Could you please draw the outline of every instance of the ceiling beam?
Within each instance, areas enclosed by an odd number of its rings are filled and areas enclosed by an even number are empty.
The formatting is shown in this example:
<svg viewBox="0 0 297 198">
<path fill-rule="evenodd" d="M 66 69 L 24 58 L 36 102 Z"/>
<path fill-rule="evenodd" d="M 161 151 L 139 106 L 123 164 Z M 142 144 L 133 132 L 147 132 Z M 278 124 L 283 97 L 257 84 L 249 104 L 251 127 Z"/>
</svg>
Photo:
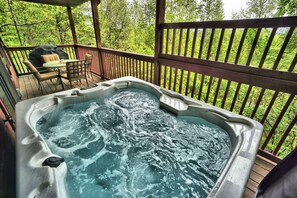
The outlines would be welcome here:
<svg viewBox="0 0 297 198">
<path fill-rule="evenodd" d="M 18 1 L 23 1 L 36 3 L 52 5 L 58 6 L 75 7 L 84 3 L 90 0 L 20 0 Z"/>
</svg>

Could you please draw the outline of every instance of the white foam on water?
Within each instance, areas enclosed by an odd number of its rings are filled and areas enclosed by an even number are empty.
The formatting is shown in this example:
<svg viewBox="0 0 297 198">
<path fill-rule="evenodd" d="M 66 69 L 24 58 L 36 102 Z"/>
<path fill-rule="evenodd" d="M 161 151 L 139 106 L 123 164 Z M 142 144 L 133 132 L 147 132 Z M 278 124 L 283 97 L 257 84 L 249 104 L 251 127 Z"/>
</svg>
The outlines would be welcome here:
<svg viewBox="0 0 297 198">
<path fill-rule="evenodd" d="M 113 94 L 97 100 L 60 108 L 46 115 L 38 122 L 36 127 L 47 142 L 53 152 L 65 158 L 68 168 L 67 180 L 70 197 L 206 197 L 210 191 L 229 157 L 231 144 L 230 138 L 224 130 L 200 118 L 188 117 L 179 118 L 159 108 L 159 102 L 156 97 L 146 92 L 136 89 L 126 89 L 118 91 Z"/>
</svg>

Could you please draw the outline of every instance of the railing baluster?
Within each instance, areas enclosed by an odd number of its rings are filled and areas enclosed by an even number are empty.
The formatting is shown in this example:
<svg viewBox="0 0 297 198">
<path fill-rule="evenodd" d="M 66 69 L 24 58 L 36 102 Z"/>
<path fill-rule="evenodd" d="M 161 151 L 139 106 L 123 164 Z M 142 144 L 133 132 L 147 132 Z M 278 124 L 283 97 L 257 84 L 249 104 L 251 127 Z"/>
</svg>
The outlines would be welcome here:
<svg viewBox="0 0 297 198">
<path fill-rule="evenodd" d="M 201 100 L 202 91 L 203 91 L 204 78 L 205 78 L 204 74 L 202 74 L 201 79 L 199 92 L 198 96 L 198 100 Z"/>
<path fill-rule="evenodd" d="M 115 72 L 116 72 L 116 69 L 115 70 L 116 66 L 115 68 L 116 63 L 115 62 L 115 57 L 116 59 L 115 55 L 110 55 L 108 56 L 109 60 L 109 68 L 110 72 L 109 73 L 111 74 L 110 78 L 115 79 L 113 78 L 117 78 L 117 76 Z M 115 71 L 113 71 L 114 69 Z"/>
<path fill-rule="evenodd" d="M 280 92 L 276 91 L 273 96 L 272 99 L 271 99 L 269 104 L 260 122 L 262 124 L 264 124 L 265 121 L 274 103 L 279 93 Z"/>
<path fill-rule="evenodd" d="M 17 51 L 15 51 L 14 53 L 13 51 L 13 56 L 15 60 L 15 63 L 21 74 L 24 73 L 26 73 L 23 67 L 22 66 L 22 62 L 21 62 Z"/>
<path fill-rule="evenodd" d="M 187 28 L 186 36 L 185 47 L 184 52 L 184 56 L 187 56 L 188 46 L 189 38 L 189 34 L 190 30 L 191 29 Z"/>
<path fill-rule="evenodd" d="M 166 33 L 166 45 L 165 49 L 166 49 L 165 53 L 168 54 L 168 50 L 169 38 L 169 29 L 165 29 L 167 30 Z"/>
<path fill-rule="evenodd" d="M 129 58 L 129 62 L 130 72 L 130 76 L 134 76 L 134 71 L 133 67 L 132 60 L 133 59 Z"/>
<path fill-rule="evenodd" d="M 242 48 L 247 32 L 248 28 L 245 28 L 242 35 L 239 46 L 237 52 L 235 60 L 235 64 L 237 64 L 239 60 L 242 50 Z"/>
<path fill-rule="evenodd" d="M 117 58 L 114 54 L 112 57 L 113 63 L 112 67 L 114 70 L 113 74 L 114 74 L 113 78 L 118 78 L 119 75 L 118 74 L 117 62 Z"/>
<path fill-rule="evenodd" d="M 170 72 L 169 85 L 169 90 L 171 90 L 172 76 L 172 69 L 174 68 L 170 67 L 169 66 Z"/>
<path fill-rule="evenodd" d="M 249 99 L 249 96 L 251 91 L 253 87 L 254 86 L 249 86 L 247 91 L 243 102 L 239 113 L 240 114 L 242 115 L 243 112 L 248 99 Z"/>
<path fill-rule="evenodd" d="M 287 34 L 287 35 L 280 51 L 277 57 L 277 59 L 276 59 L 272 69 L 274 70 L 277 69 L 279 63 L 288 44 L 289 41 L 294 31 L 295 27 L 291 27 L 288 33 Z"/>
<path fill-rule="evenodd" d="M 252 113 L 250 117 L 251 118 L 253 119 L 256 113 L 261 101 L 262 101 L 262 99 L 264 95 L 266 89 L 263 88 L 260 93 L 257 101 Z"/>
<path fill-rule="evenodd" d="M 254 39 L 250 52 L 248 57 L 246 65 L 249 66 L 255 50 L 257 44 L 262 28 L 258 28 L 257 32 Z"/>
<path fill-rule="evenodd" d="M 110 55 L 111 56 L 110 54 L 107 54 L 105 55 L 106 63 L 105 63 L 107 66 L 105 70 L 107 70 L 103 73 L 105 73 L 107 77 L 111 77 L 108 75 L 109 68 L 110 69 L 112 66 L 110 58 L 111 59 Z"/>
<path fill-rule="evenodd" d="M 136 74 L 136 78 L 138 78 L 138 72 L 139 74 L 138 69 L 138 63 L 137 59 L 135 59 L 137 60 L 133 59 L 135 62 Z"/>
<path fill-rule="evenodd" d="M 180 79 L 179 83 L 180 81 L 179 88 L 179 93 L 182 93 L 182 89 L 183 81 L 184 70 L 182 68 L 181 70 L 181 74 Z"/>
<path fill-rule="evenodd" d="M 145 82 L 145 74 L 146 72 L 145 61 L 141 61 L 142 63 L 142 78 Z"/>
<path fill-rule="evenodd" d="M 185 95 L 188 95 L 188 90 L 190 78 L 190 71 L 187 71 L 188 75 L 187 73 L 187 79 L 186 86 Z"/>
<path fill-rule="evenodd" d="M 180 34 L 179 41 L 178 52 L 178 56 L 180 56 L 182 43 L 183 29 L 180 29 Z"/>
<path fill-rule="evenodd" d="M 227 85 L 224 95 L 221 106 L 221 108 L 225 108 L 224 107 L 226 100 L 227 97 L 229 92 L 230 84 L 231 86 L 231 82 L 230 79 L 227 83 Z"/>
<path fill-rule="evenodd" d="M 194 57 L 195 49 L 196 45 L 197 33 L 197 29 L 196 27 L 194 32 L 192 46 L 191 57 Z"/>
<path fill-rule="evenodd" d="M 261 148 L 263 151 L 266 147 L 271 138 L 275 133 L 275 131 L 284 115 L 288 108 L 294 98 L 294 95 L 290 95 L 290 96 L 286 103 L 277 119 L 265 140 L 262 146 L 261 147 Z"/>
<path fill-rule="evenodd" d="M 174 85 L 173 90 L 176 91 L 177 75 L 177 70 L 179 69 L 175 68 L 175 72 L 174 81 Z"/>
<path fill-rule="evenodd" d="M 126 76 L 126 72 L 125 61 L 125 57 L 121 56 L 120 55 L 121 67 L 123 72 L 123 76 Z"/>
<path fill-rule="evenodd" d="M 287 137 L 296 123 L 297 123 L 297 116 L 296 114 L 294 118 L 291 122 L 287 128 L 285 132 L 281 138 L 281 139 L 277 145 L 273 152 L 274 155 L 278 155 L 277 154 L 284 142 Z"/>
<path fill-rule="evenodd" d="M 193 99 L 195 90 L 196 86 L 196 82 L 197 74 L 195 71 L 194 79 L 192 87 L 192 91 L 191 96 Z"/>
<path fill-rule="evenodd" d="M 110 54 L 108 57 L 108 61 L 109 65 L 108 69 L 107 74 L 110 79 L 112 79 L 112 75 L 113 61 L 113 56 Z"/>
<path fill-rule="evenodd" d="M 155 66 L 154 66 L 152 62 L 150 64 L 151 68 L 150 66 L 151 70 L 151 79 L 150 77 L 151 81 L 150 82 L 152 83 L 154 79 L 153 76 L 154 71 L 153 71 Z"/>
<path fill-rule="evenodd" d="M 207 58 L 205 59 L 209 60 L 211 52 L 213 40 L 215 30 L 216 29 L 212 28 L 211 34 L 208 47 Z"/>
<path fill-rule="evenodd" d="M 204 31 L 202 33 L 200 47 L 198 58 L 201 59 L 202 54 L 203 50 L 204 41 L 205 35 L 205 31 L 206 31 L 204 27 L 202 31 Z"/>
<path fill-rule="evenodd" d="M 233 99 L 230 109 L 230 111 L 233 111 L 235 105 L 238 95 L 239 91 L 241 87 L 241 83 L 238 83 L 237 86 Z"/>
<path fill-rule="evenodd" d="M 297 61 L 297 53 L 296 53 L 294 58 L 288 70 L 290 72 L 292 72 L 294 69 L 296 65 Z"/>
<path fill-rule="evenodd" d="M 228 62 L 229 57 L 233 42 L 236 30 L 236 28 L 233 28 L 232 31 L 229 42 L 228 47 L 225 58 L 225 61 L 223 62 Z"/>
<path fill-rule="evenodd" d="M 217 61 L 219 57 L 221 48 L 224 35 L 225 31 L 225 28 L 222 28 L 220 35 L 220 37 L 217 49 L 216 54 L 215 61 Z"/>
<path fill-rule="evenodd" d="M 172 50 L 171 54 L 174 55 L 175 49 L 175 41 L 176 37 L 175 39 L 176 35 L 176 30 L 174 27 L 173 32 L 172 45 Z"/>
<path fill-rule="evenodd" d="M 119 70 L 120 77 L 123 77 L 124 76 L 123 71 L 122 64 L 121 66 L 120 56 L 116 56 L 117 58 L 117 62 L 120 72 Z"/>
<path fill-rule="evenodd" d="M 216 91 L 215 94 L 214 100 L 213 101 L 213 105 L 216 105 L 217 97 L 219 93 L 220 88 L 222 79 L 220 78 L 219 78 Z"/>
<path fill-rule="evenodd" d="M 117 60 L 118 64 L 117 62 L 119 70 L 119 74 L 120 76 L 118 77 L 123 77 L 123 72 L 121 64 L 120 56 L 117 56 Z"/>
<path fill-rule="evenodd" d="M 114 56 L 113 56 L 110 54 L 103 53 L 102 55 L 103 57 L 103 62 L 106 67 L 110 69 L 108 70 L 111 70 L 110 74 L 111 74 L 110 78 L 112 79 L 117 78 L 117 67 L 116 69 L 114 61 Z M 107 73 L 106 75 L 108 75 Z"/>
<path fill-rule="evenodd" d="M 113 76 L 113 71 L 112 73 L 113 67 L 113 57 L 111 54 L 107 55 L 108 62 L 107 60 L 108 64 L 107 62 L 107 72 L 106 73 L 107 77 L 111 78 L 112 80 Z"/>
<path fill-rule="evenodd" d="M 130 73 L 129 68 L 130 70 L 128 62 L 128 57 L 125 57 L 125 63 L 127 71 L 127 76 L 130 76 Z"/>
<path fill-rule="evenodd" d="M 130 76 L 131 76 L 131 67 L 129 57 L 126 57 L 126 64 L 125 62 L 127 70 L 127 75 Z"/>
<path fill-rule="evenodd" d="M 212 84 L 213 78 L 213 76 L 210 76 L 208 87 L 206 95 L 205 103 L 206 102 L 207 104 L 209 96 Z"/>
<path fill-rule="evenodd" d="M 146 62 L 146 81 L 149 82 L 149 77 L 148 79 L 149 73 L 149 64 L 147 60 Z"/>
<path fill-rule="evenodd" d="M 143 79 L 143 66 L 142 68 L 143 64 L 142 66 L 142 61 L 140 60 L 138 60 L 139 64 L 139 78 L 142 79 Z"/>
<path fill-rule="evenodd" d="M 273 28 L 273 29 L 268 40 L 264 51 L 260 62 L 259 64 L 259 68 L 262 68 L 267 55 L 271 45 L 274 37 L 277 30 L 277 28 Z"/>
<path fill-rule="evenodd" d="M 163 79 L 164 83 L 162 84 L 164 84 L 164 88 L 166 88 L 166 83 L 167 79 L 166 81 L 167 73 L 167 69 L 165 65 L 164 66 L 164 74 Z"/>
</svg>

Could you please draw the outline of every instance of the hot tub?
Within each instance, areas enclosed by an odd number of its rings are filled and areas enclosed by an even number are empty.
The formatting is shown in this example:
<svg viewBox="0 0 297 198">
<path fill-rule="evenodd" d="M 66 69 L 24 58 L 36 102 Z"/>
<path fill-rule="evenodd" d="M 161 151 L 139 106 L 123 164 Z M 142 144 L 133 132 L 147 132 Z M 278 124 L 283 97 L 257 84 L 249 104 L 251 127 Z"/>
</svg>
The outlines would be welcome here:
<svg viewBox="0 0 297 198">
<path fill-rule="evenodd" d="M 117 174 L 116 179 L 112 182 L 97 173 L 94 190 L 88 196 L 96 196 L 96 188 L 100 189 L 101 196 L 114 196 L 110 194 L 103 194 L 115 192 L 109 189 L 115 181 L 124 180 L 125 186 L 117 184 L 118 188 L 127 190 L 121 194 L 117 191 L 117 195 L 130 197 L 151 196 L 150 191 L 143 193 L 143 189 L 150 188 L 157 193 L 152 195 L 163 197 L 182 196 L 201 197 L 195 186 L 196 178 L 210 176 L 204 180 L 211 180 L 209 184 L 201 183 L 200 189 L 204 197 L 242 197 L 257 151 L 263 128 L 258 122 L 222 109 L 204 103 L 132 77 L 125 77 L 100 83 L 96 87 L 85 90 L 74 89 L 19 102 L 16 107 L 17 123 L 17 197 L 69 197 L 69 191 L 80 194 L 80 187 L 75 184 L 68 188 L 66 177 L 67 173 L 67 163 L 74 164 L 72 160 L 63 159 L 63 155 L 78 154 L 77 160 L 81 160 L 86 166 L 82 170 L 90 169 L 89 172 L 93 172 L 97 169 L 105 166 L 104 172 L 109 172 L 109 178 Z M 77 108 L 70 107 L 79 104 L 84 104 L 88 101 L 93 101 L 93 106 L 87 106 L 87 112 L 98 107 L 99 102 L 94 102 L 100 96 L 114 97 L 109 95 L 123 90 L 134 89 L 140 90 L 142 95 L 150 95 L 157 100 L 157 108 L 153 108 L 151 115 L 134 109 L 133 112 L 139 112 L 133 118 L 133 123 L 130 127 L 133 134 L 125 139 L 137 137 L 137 142 L 144 147 L 160 143 L 157 141 L 163 142 L 172 154 L 161 154 L 165 158 L 161 160 L 154 148 L 143 151 L 148 153 L 153 150 L 154 162 L 145 156 L 140 160 L 147 159 L 151 165 L 146 166 L 143 161 L 139 162 L 140 157 L 136 157 L 129 170 L 134 170 L 131 181 L 119 172 L 121 171 L 130 173 L 120 164 L 113 173 L 110 169 L 120 161 L 126 162 L 127 158 L 132 158 L 128 155 L 124 155 L 110 162 L 107 158 L 101 158 L 106 152 L 101 155 L 102 150 L 106 149 L 106 144 L 100 149 L 96 148 L 99 143 L 89 142 L 84 148 L 94 147 L 98 150 L 97 154 L 92 153 L 91 158 L 96 158 L 97 167 L 89 168 L 93 162 L 85 158 L 86 152 L 82 154 L 81 149 L 64 150 L 64 147 L 75 147 L 75 145 L 69 146 L 69 138 L 60 138 L 58 144 L 62 144 L 61 153 L 57 154 L 50 149 L 52 142 L 48 142 L 49 136 L 39 132 L 53 127 L 45 125 L 47 115 L 51 115 L 51 119 L 57 119 L 65 111 L 70 108 L 71 112 Z M 185 137 L 183 133 L 178 132 L 181 137 L 170 136 L 171 131 L 180 128 L 183 132 L 184 128 L 202 129 L 207 123 L 213 128 L 209 131 L 220 129 L 225 139 L 222 144 L 230 145 L 226 152 L 219 146 L 205 143 L 204 136 L 216 136 L 216 134 L 205 134 L 199 137 L 191 132 L 189 137 Z M 195 166 L 200 167 L 202 172 L 187 178 L 189 165 L 181 166 L 175 175 L 169 172 L 161 173 L 160 168 L 168 156 L 173 160 L 179 161 L 183 164 L 185 160 L 191 163 L 190 167 L 192 171 L 196 170 Z M 112 128 L 110 133 L 117 131 L 116 137 L 125 132 L 116 125 L 123 124 L 127 125 L 125 121 L 114 120 L 106 123 L 106 115 L 101 113 L 94 119 L 93 112 L 91 116 L 85 113 L 81 116 L 92 123 L 101 122 L 100 127 Z M 158 118 L 168 134 L 163 137 L 163 131 L 155 131 L 146 121 L 136 122 L 137 117 L 153 117 L 161 113 L 162 115 Z M 213 164 L 204 164 L 205 157 L 200 155 L 199 145 L 208 146 L 208 150 L 214 150 L 210 157 L 215 156 Z M 143 144 L 144 133 L 153 133 L 155 143 L 146 138 L 147 144 Z M 218 167 L 212 175 L 205 171 L 206 166 L 215 166 L 220 162 Z M 161 190 L 154 189 L 158 182 L 171 193 L 166 194 Z M 171 178 L 175 179 L 180 176 L 178 182 L 174 181 L 173 184 L 163 185 L 166 179 Z M 222 153 L 228 155 L 226 159 L 219 159 L 215 152 Z M 88 135 L 79 130 L 81 142 Z M 197 148 L 190 147 L 197 142 L 195 138 L 202 139 Z M 100 138 L 110 141 L 106 136 L 110 134 L 105 130 L 105 135 L 101 134 Z M 152 108 L 146 105 L 151 102 L 145 101 L 139 105 L 145 108 Z M 73 175 L 68 177 L 75 177 L 76 167 L 68 170 Z M 129 97 L 136 103 L 141 99 L 134 98 L 138 93 Z M 168 124 L 162 119 L 167 116 L 172 123 Z M 80 176 L 84 179 L 91 178 L 83 172 Z M 127 192 L 128 187 L 139 189 L 136 191 Z M 96 139 L 91 133 L 97 133 L 92 127 L 90 138 Z M 52 138 L 64 133 L 58 131 Z M 202 124 L 197 125 L 195 120 L 201 120 Z M 177 145 L 182 145 L 182 148 L 172 149 Z M 63 122 L 68 122 L 66 113 Z M 139 146 L 132 150 L 145 149 Z M 122 114 L 126 116 L 127 112 L 124 108 Z M 123 152 L 132 146 L 116 152 Z M 181 127 L 177 127 L 176 123 L 182 123 Z M 69 128 L 73 124 L 69 124 L 64 128 Z M 184 190 L 185 194 L 179 193 Z M 108 152 L 113 154 L 114 150 Z M 117 113 L 110 116 L 117 116 Z M 138 168 L 133 167 L 138 164 Z M 54 114 L 50 112 L 59 112 Z M 216 140 L 220 141 L 220 137 Z"/>
</svg>

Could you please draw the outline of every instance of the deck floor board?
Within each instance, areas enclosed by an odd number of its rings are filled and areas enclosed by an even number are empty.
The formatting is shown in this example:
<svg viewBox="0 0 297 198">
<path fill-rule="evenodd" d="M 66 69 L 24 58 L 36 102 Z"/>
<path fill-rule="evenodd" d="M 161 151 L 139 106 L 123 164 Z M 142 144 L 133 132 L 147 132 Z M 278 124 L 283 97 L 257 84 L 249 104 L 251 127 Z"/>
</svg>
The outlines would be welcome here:
<svg viewBox="0 0 297 198">
<path fill-rule="evenodd" d="M 30 99 L 31 98 L 49 94 L 54 93 L 61 91 L 63 91 L 62 86 L 55 78 L 51 81 L 49 80 L 41 82 L 42 88 L 43 86 L 42 92 L 39 91 L 39 86 L 38 82 L 33 75 L 25 75 L 27 76 L 23 76 L 19 77 L 20 85 L 20 89 L 23 96 L 22 95 L 22 100 Z M 86 88 L 87 84 L 85 80 L 81 80 L 81 82 L 75 83 L 77 82 L 73 82 L 73 88 Z M 94 79 L 94 81 L 92 78 L 88 78 L 89 87 L 101 81 L 100 77 L 93 75 Z M 65 79 L 62 79 L 64 87 L 64 91 L 65 90 L 71 89 L 69 81 Z"/>
<path fill-rule="evenodd" d="M 276 164 L 258 155 L 257 156 L 254 165 L 251 172 L 250 177 L 247 184 L 246 189 L 244 193 L 244 198 L 253 198 L 258 186 L 263 179 L 273 168 Z"/>
</svg>

